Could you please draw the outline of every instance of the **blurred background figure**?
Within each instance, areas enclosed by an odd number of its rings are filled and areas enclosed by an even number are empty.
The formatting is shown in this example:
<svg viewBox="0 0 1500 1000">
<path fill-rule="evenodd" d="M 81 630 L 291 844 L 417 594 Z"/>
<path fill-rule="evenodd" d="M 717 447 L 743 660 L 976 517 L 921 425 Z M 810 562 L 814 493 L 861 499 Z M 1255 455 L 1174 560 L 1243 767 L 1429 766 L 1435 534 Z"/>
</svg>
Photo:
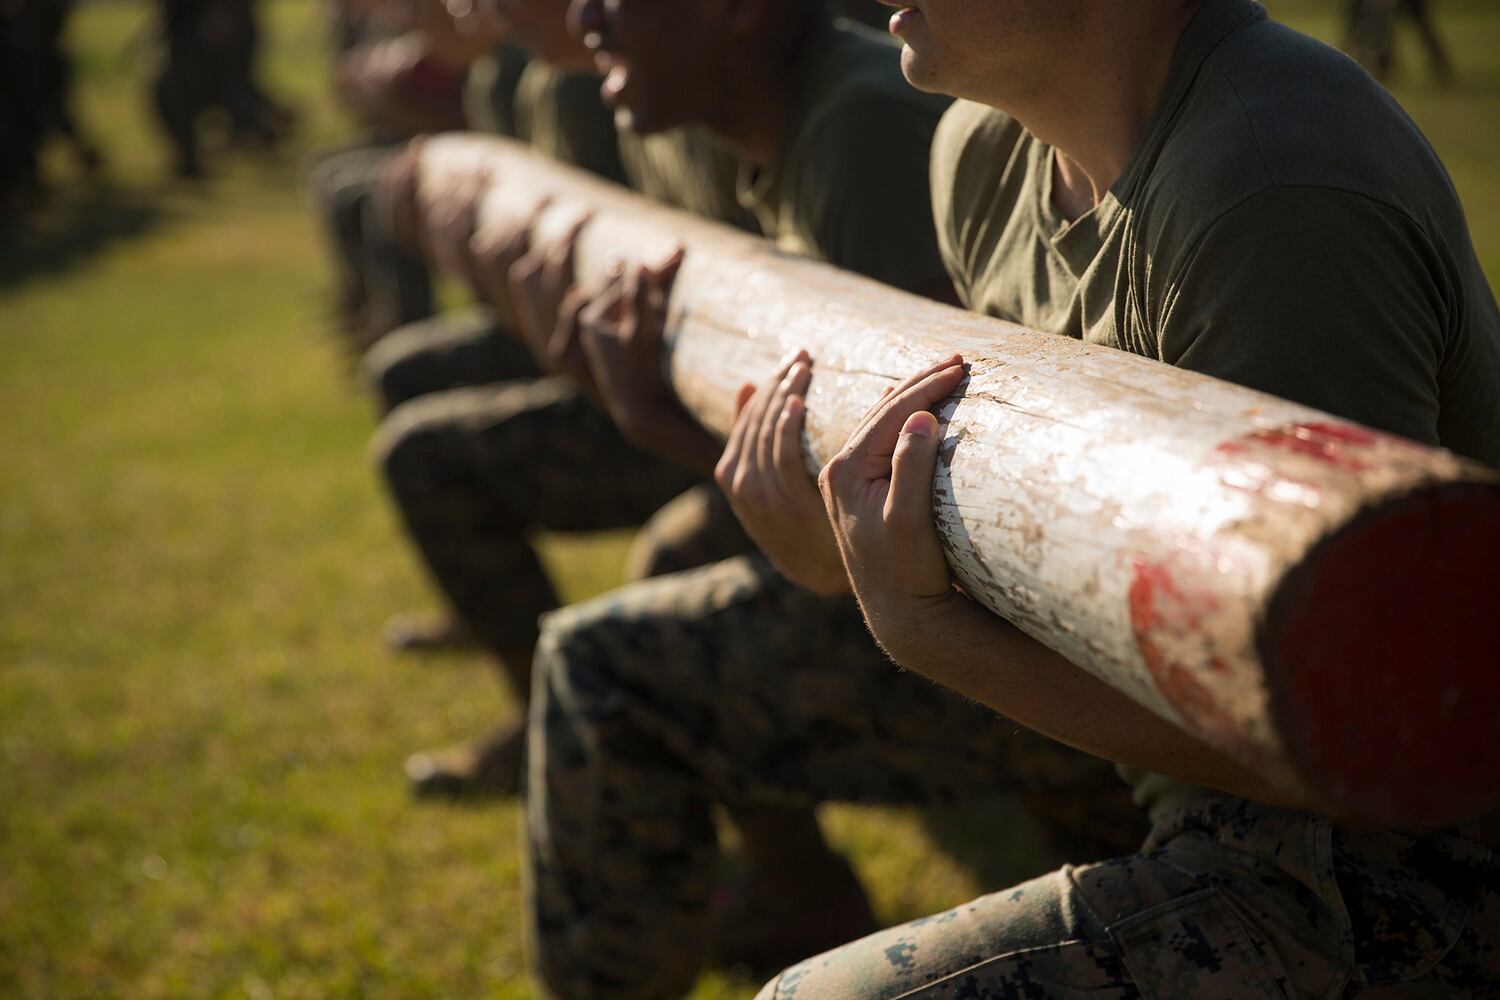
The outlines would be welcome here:
<svg viewBox="0 0 1500 1000">
<path fill-rule="evenodd" d="M 72 111 L 73 61 L 64 44 L 66 26 L 73 10 L 73 0 L 22 0 L 32 12 L 37 27 L 38 109 L 41 143 L 55 135 L 67 142 L 82 171 L 89 176 L 95 174 L 103 164 L 102 155 L 92 139 L 80 126 Z"/>
<path fill-rule="evenodd" d="M 72 7 L 71 0 L 3 0 L 0 4 L 0 202 L 8 216 L 38 194 L 42 186 L 39 159 L 43 146 L 54 135 L 67 142 L 83 174 L 93 175 L 103 163 L 97 146 L 80 127 L 71 109 L 72 61 L 62 42 Z"/>
<path fill-rule="evenodd" d="M 1394 38 L 1397 21 L 1404 18 L 1412 23 L 1426 51 L 1433 76 L 1439 83 L 1446 84 L 1452 81 L 1454 73 L 1451 58 L 1434 22 L 1429 0 L 1350 0 L 1347 16 L 1345 49 L 1378 78 L 1385 80 L 1395 71 Z"/>
<path fill-rule="evenodd" d="M 395 143 L 420 132 L 463 128 L 462 98 L 466 67 L 475 55 L 454 33 L 434 29 L 439 20 L 429 9 L 435 4 L 357 3 L 342 0 L 334 5 L 334 37 L 339 47 L 335 70 L 335 90 L 340 103 L 365 132 L 356 145 Z"/>
<path fill-rule="evenodd" d="M 35 32 L 28 13 L 26 0 L 0 0 L 0 226 L 12 220 L 26 199 L 33 195 L 38 184 L 37 155 L 41 132 L 36 96 L 40 76 L 36 58 Z"/>
<path fill-rule="evenodd" d="M 495 41 L 483 31 L 471 7 L 460 17 L 438 0 L 333 0 L 330 17 L 335 52 L 334 89 L 339 103 L 359 125 L 359 136 L 339 146 L 318 151 L 306 185 L 334 256 L 336 289 L 333 309 L 343 344 L 352 360 L 389 330 L 432 314 L 432 282 L 421 256 L 389 237 L 387 221 L 372 198 L 379 179 L 393 153 L 413 134 L 461 129 L 487 114 L 488 98 L 475 97 L 505 87 L 497 73 L 513 84 L 523 64 L 497 53 Z"/>
<path fill-rule="evenodd" d="M 153 82 L 153 96 L 158 117 L 173 147 L 175 173 L 184 179 L 203 176 L 199 129 L 205 114 L 218 109 L 226 116 L 229 140 L 273 148 L 286 136 L 294 120 L 291 110 L 273 100 L 258 81 L 256 70 L 260 33 L 253 0 L 160 0 L 159 30 L 161 47 L 159 66 Z"/>
</svg>

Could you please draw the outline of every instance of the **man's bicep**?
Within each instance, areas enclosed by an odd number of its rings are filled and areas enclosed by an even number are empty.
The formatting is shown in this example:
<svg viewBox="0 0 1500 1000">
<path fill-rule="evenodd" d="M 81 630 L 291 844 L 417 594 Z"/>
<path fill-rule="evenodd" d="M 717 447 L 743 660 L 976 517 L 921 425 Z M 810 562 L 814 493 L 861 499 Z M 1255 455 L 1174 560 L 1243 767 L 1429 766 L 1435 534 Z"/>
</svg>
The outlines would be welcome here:
<svg viewBox="0 0 1500 1000">
<path fill-rule="evenodd" d="M 1345 192 L 1299 188 L 1273 190 L 1250 200 L 1224 216 L 1209 230 L 1161 297 L 1165 304 L 1158 328 L 1161 360 L 1266 392 L 1380 429 L 1430 443 L 1437 441 L 1438 394 L 1437 375 L 1449 316 L 1441 265 L 1416 226 L 1387 206 Z"/>
</svg>

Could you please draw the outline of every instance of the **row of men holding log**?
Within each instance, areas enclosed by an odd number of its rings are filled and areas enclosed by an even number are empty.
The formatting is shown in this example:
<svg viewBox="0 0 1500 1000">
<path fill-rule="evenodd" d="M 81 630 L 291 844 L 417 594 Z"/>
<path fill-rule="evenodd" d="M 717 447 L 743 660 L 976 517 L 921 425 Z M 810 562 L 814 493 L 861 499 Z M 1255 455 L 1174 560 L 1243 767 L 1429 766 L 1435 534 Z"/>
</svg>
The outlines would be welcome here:
<svg viewBox="0 0 1500 1000">
<path fill-rule="evenodd" d="M 692 419 L 662 374 L 662 330 L 680 254 L 613 272 L 602 286 L 574 282 L 571 243 L 520 217 L 477 224 L 478 187 L 421 185 L 411 153 L 353 184 L 385 229 L 357 231 L 364 260 L 383 237 L 464 279 L 479 305 L 378 335 L 360 362 L 385 411 L 375 450 L 408 530 L 461 628 L 491 652 L 528 713 L 474 748 L 416 756 L 409 767 L 420 791 L 524 793 L 528 912 L 534 973 L 558 998 L 669 997 L 686 993 L 705 959 L 767 965 L 807 957 L 767 984 L 763 997 L 1292 997 L 1500 995 L 1500 875 L 1492 826 L 1397 832 L 1348 823 L 1153 715 L 955 590 L 931 517 L 931 486 L 942 434 L 933 410 L 964 382 L 963 358 L 942 356 L 887 393 L 816 481 L 804 468 L 800 439 L 814 357 L 793 353 L 768 384 L 744 387 L 727 443 Z M 481 39 L 473 69 L 504 132 L 653 199 L 759 233 L 778 245 L 925 296 L 1258 388 L 1369 425 L 1500 465 L 1500 317 L 1443 168 L 1411 122 L 1355 63 L 1271 21 L 1253 0 L 1152 0 L 1141 2 L 930 0 L 896 10 L 889 27 L 903 46 L 831 19 L 820 0 L 489 0 L 456 20 Z M 925 920 L 879 931 L 857 877 L 825 842 L 813 810 L 820 801 L 950 802 L 1015 789 L 1080 863 Z M 561 611 L 533 535 L 641 525 L 626 587 Z M 736 895 L 713 906 L 716 806 L 739 828 L 748 875 Z"/>
</svg>

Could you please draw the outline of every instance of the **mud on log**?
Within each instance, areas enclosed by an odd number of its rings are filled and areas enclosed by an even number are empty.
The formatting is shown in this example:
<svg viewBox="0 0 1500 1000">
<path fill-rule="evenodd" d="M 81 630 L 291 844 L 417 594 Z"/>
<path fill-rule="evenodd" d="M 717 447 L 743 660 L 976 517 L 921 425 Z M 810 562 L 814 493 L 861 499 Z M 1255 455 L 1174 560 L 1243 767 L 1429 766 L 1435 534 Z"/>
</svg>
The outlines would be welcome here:
<svg viewBox="0 0 1500 1000">
<path fill-rule="evenodd" d="M 576 253 L 581 282 L 599 279 L 612 260 L 655 261 L 679 243 L 689 248 L 674 287 L 668 322 L 671 378 L 685 404 L 712 430 L 727 432 L 737 387 L 764 379 L 788 350 L 805 347 L 815 359 L 805 442 L 810 468 L 834 454 L 883 388 L 956 349 L 973 365 L 968 383 L 941 410 L 946 439 L 935 489 L 936 515 L 954 573 L 969 595 L 1137 701 L 1290 788 L 1310 788 L 1358 818 L 1394 825 L 1441 826 L 1471 818 L 1500 803 L 1500 632 L 1490 618 L 1500 597 L 1500 475 L 1486 467 L 1289 402 L 1123 352 L 1039 333 L 923 300 L 837 269 L 780 253 L 765 242 L 652 203 L 499 139 L 445 135 L 425 144 L 418 180 L 425 199 L 466 178 L 486 178 L 479 225 L 530 214 L 546 198 L 537 238 L 552 239 L 591 212 Z"/>
</svg>

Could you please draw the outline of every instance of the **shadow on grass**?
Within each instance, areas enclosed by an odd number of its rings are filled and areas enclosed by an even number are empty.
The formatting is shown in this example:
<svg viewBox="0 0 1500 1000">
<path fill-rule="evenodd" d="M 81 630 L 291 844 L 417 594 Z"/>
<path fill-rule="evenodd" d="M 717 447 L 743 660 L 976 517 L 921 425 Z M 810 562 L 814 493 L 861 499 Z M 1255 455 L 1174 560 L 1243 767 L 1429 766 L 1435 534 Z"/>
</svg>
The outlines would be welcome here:
<svg viewBox="0 0 1500 1000">
<path fill-rule="evenodd" d="M 1028 880 L 1054 868 L 1061 862 L 1016 797 L 1011 795 L 998 795 L 965 803 L 928 810 L 922 815 L 922 825 L 933 842 L 971 872 L 984 891 L 995 891 Z"/>
<path fill-rule="evenodd" d="M 116 244 L 139 237 L 170 220 L 173 214 L 161 200 L 146 193 L 101 184 L 78 193 L 62 192 L 55 199 L 17 222 L 0 240 L 0 291 L 29 280 L 60 275 Z"/>
<path fill-rule="evenodd" d="M 1033 878 L 1067 864 L 1085 864 L 1127 855 L 1139 850 L 1149 831 L 1146 815 L 1132 806 L 1127 788 L 1122 781 L 1118 787 L 1104 787 L 1054 795 L 1002 795 L 926 812 L 922 823 L 933 842 L 970 870 L 986 891 L 999 890 Z"/>
</svg>

